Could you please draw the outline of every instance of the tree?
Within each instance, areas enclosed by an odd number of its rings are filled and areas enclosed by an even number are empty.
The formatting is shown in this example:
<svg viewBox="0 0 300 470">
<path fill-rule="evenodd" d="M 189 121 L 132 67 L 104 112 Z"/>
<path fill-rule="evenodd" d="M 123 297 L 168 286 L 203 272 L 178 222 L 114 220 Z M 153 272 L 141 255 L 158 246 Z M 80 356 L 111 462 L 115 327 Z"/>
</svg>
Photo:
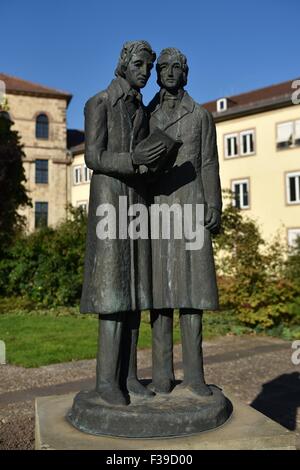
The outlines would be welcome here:
<svg viewBox="0 0 300 470">
<path fill-rule="evenodd" d="M 17 131 L 10 130 L 13 124 L 7 111 L 3 111 L 0 107 L 0 192 L 1 196 L 0 201 L 0 257 L 10 245 L 14 237 L 25 225 L 25 217 L 18 214 L 18 208 L 27 205 L 32 205 L 30 199 L 27 195 L 25 186 L 26 180 L 22 159 L 25 155 L 23 151 L 23 147 L 20 142 L 20 137 Z"/>
<path fill-rule="evenodd" d="M 82 286 L 84 259 L 87 224 L 87 213 L 81 208 L 74 208 L 68 206 L 68 219 L 62 222 L 57 228 L 44 227 L 32 233 L 19 236 L 7 251 L 5 259 L 0 260 L 0 295 L 13 297 L 18 296 L 26 297 L 36 303 L 49 306 L 70 305 L 77 303 L 80 298 Z"/>
<path fill-rule="evenodd" d="M 300 237 L 299 235 L 296 239 L 295 243 L 289 250 L 288 256 L 286 260 L 285 267 L 285 276 L 289 279 L 296 283 L 299 289 L 299 295 L 300 293 Z"/>
<path fill-rule="evenodd" d="M 278 239 L 268 243 L 263 240 L 256 222 L 243 215 L 240 209 L 228 203 L 223 212 L 221 233 L 214 238 L 214 248 L 216 252 L 216 261 L 219 277 L 220 299 L 221 307 L 235 312 L 241 322 L 251 327 L 268 328 L 281 324 L 293 322 L 299 322 L 299 306 L 298 302 L 299 290 L 295 281 L 299 275 L 300 248 L 293 251 L 289 257 L 285 274 L 284 270 L 285 248 Z M 230 193 L 228 198 L 233 199 Z"/>
</svg>

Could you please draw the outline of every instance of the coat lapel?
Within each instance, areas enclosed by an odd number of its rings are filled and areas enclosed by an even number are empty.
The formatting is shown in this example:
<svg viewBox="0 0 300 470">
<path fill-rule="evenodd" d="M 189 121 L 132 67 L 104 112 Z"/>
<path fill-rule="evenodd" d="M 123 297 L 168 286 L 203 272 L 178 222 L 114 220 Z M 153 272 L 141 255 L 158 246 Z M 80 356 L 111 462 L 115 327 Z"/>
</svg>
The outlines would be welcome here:
<svg viewBox="0 0 300 470">
<path fill-rule="evenodd" d="M 115 106 L 119 102 L 122 110 L 122 114 L 126 115 L 129 127 L 131 128 L 131 141 L 134 142 L 138 135 L 141 128 L 144 124 L 145 114 L 145 109 L 142 102 L 136 112 L 133 122 L 130 117 L 126 104 L 124 101 L 124 91 L 118 79 L 114 79 L 111 84 L 110 88 L 112 99 L 112 105 Z"/>
<path fill-rule="evenodd" d="M 161 129 L 165 126 L 166 116 L 162 109 L 160 98 L 160 94 L 158 92 L 154 97 L 150 104 L 148 105 L 148 109 L 150 113 L 151 119 L 153 125 L 150 127 L 157 127 Z"/>
<path fill-rule="evenodd" d="M 151 113 L 151 119 L 155 120 L 161 129 L 166 130 L 172 126 L 180 120 L 189 113 L 192 113 L 194 108 L 194 102 L 187 92 L 185 92 L 181 100 L 177 110 L 171 118 L 166 119 L 165 114 L 162 109 L 161 102 L 159 100 Z M 163 126 L 159 125 L 163 123 Z M 165 123 L 167 119 L 167 124 Z"/>
<path fill-rule="evenodd" d="M 167 125 L 164 129 L 165 130 L 166 130 L 172 126 L 188 114 L 193 112 L 194 107 L 194 103 L 192 99 L 190 97 L 186 91 L 184 95 L 181 100 L 176 113 L 174 113 L 174 117 L 170 119 Z"/>
<path fill-rule="evenodd" d="M 133 124 L 133 140 L 135 141 L 142 126 L 144 121 L 144 116 L 145 112 L 142 103 L 137 110 L 136 113 Z"/>
<path fill-rule="evenodd" d="M 122 113 L 127 119 L 129 127 L 132 128 L 132 123 L 125 103 L 123 97 L 124 99 L 124 92 L 120 83 L 118 79 L 114 79 L 111 83 L 109 89 L 108 88 L 111 98 L 112 102 L 112 106 L 115 107 L 118 103 L 122 109 Z"/>
</svg>

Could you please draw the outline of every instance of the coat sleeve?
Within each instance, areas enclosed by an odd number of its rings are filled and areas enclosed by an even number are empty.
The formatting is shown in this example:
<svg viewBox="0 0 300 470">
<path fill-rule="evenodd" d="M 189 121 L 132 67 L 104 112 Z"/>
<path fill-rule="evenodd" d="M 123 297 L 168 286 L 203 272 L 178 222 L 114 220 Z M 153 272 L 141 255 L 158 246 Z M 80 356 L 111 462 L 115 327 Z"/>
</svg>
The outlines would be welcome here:
<svg viewBox="0 0 300 470">
<path fill-rule="evenodd" d="M 202 125 L 202 170 L 201 172 L 205 199 L 208 206 L 216 209 L 221 212 L 222 208 L 222 197 L 219 173 L 219 166 L 217 145 L 216 136 L 216 130 L 212 115 L 207 110 L 202 108 L 203 112 Z"/>
<path fill-rule="evenodd" d="M 96 95 L 86 103 L 84 112 L 85 116 L 85 162 L 88 168 L 104 174 L 116 176 L 128 176 L 136 173 L 133 165 L 130 153 L 128 152 L 117 153 L 107 150 L 108 130 L 106 98 L 103 96 Z"/>
</svg>

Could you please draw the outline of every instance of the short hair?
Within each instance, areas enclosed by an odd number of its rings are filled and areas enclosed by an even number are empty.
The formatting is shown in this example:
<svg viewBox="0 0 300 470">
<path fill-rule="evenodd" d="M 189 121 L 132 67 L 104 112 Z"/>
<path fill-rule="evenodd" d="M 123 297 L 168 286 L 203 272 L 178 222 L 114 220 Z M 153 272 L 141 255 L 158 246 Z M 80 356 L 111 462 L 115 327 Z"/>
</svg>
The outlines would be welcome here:
<svg viewBox="0 0 300 470">
<path fill-rule="evenodd" d="M 183 86 L 187 85 L 187 80 L 189 68 L 187 63 L 187 59 L 185 55 L 178 49 L 173 47 L 169 47 L 162 50 L 159 55 L 156 66 L 157 76 L 157 82 L 161 87 L 160 76 L 160 61 L 162 56 L 165 55 L 169 55 L 173 57 L 177 57 L 179 60 L 184 75 L 183 80 Z"/>
<path fill-rule="evenodd" d="M 150 45 L 147 41 L 141 40 L 136 41 L 129 41 L 124 44 L 120 54 L 119 60 L 115 71 L 115 75 L 125 78 L 125 72 L 130 61 L 133 55 L 139 52 L 143 51 L 147 51 L 151 56 L 152 63 L 154 63 L 156 59 L 156 53 L 152 49 Z"/>
</svg>

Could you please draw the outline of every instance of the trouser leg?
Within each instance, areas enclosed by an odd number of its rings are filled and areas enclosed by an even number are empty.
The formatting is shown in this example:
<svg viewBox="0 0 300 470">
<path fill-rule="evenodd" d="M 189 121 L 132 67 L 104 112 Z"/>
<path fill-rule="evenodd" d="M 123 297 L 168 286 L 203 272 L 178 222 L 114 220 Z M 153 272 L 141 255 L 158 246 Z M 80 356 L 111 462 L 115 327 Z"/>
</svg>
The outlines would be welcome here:
<svg viewBox="0 0 300 470">
<path fill-rule="evenodd" d="M 131 393 L 147 396 L 153 396 L 153 393 L 140 383 L 137 376 L 137 347 L 139 335 L 139 331 L 141 316 L 141 311 L 130 311 L 125 313 L 126 317 L 124 323 L 124 327 L 122 339 L 121 377 L 121 387 Z"/>
<path fill-rule="evenodd" d="M 202 317 L 203 313 L 201 310 L 189 309 L 180 309 L 180 324 L 182 343 L 182 353 L 184 377 L 184 384 L 200 395 L 207 395 L 211 394 L 210 390 L 205 383 L 203 363 L 202 338 Z"/>
<path fill-rule="evenodd" d="M 133 312 L 128 312 L 128 315 L 126 319 L 124 333 L 124 340 L 127 344 L 128 358 L 125 359 L 128 364 L 128 374 L 127 378 L 133 378 L 137 379 L 137 346 L 139 334 L 140 320 L 141 314 L 137 311 Z"/>
<path fill-rule="evenodd" d="M 120 389 L 121 350 L 122 344 L 122 335 L 124 324 L 124 313 L 114 313 L 116 314 L 103 315 L 99 315 L 99 335 L 96 374 L 96 390 L 102 398 L 109 403 L 116 404 L 127 404 L 124 396 Z"/>
<path fill-rule="evenodd" d="M 156 309 L 151 311 L 152 343 L 152 382 L 155 391 L 167 393 L 171 391 L 174 381 L 175 381 L 173 363 L 173 309 Z"/>
</svg>

